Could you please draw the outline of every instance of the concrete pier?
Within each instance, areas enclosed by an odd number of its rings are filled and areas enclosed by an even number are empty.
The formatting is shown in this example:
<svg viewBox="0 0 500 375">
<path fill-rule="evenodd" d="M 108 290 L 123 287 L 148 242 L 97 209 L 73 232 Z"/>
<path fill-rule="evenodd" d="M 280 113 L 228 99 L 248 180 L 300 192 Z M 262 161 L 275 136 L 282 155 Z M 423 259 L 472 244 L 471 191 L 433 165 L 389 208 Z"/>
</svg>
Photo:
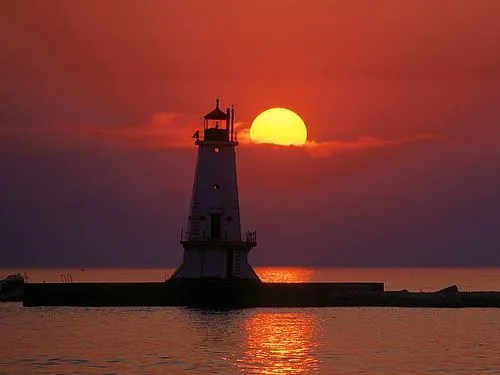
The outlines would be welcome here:
<svg viewBox="0 0 500 375">
<path fill-rule="evenodd" d="M 208 308 L 292 307 L 376 306 L 381 307 L 420 307 L 451 308 L 465 307 L 500 308 L 500 292 L 461 292 L 454 288 L 432 292 L 384 291 L 384 283 L 264 283 L 252 280 L 219 280 L 172 280 L 154 283 L 26 283 L 24 287 L 23 306 L 180 306 Z"/>
</svg>

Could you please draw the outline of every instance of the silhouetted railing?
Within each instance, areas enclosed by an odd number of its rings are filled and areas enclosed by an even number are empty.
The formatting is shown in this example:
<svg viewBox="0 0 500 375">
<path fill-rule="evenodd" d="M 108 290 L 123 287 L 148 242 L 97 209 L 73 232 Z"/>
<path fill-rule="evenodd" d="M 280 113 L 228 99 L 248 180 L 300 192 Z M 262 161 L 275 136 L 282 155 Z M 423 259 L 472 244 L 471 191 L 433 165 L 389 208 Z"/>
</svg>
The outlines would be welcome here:
<svg viewBox="0 0 500 375">
<path fill-rule="evenodd" d="M 255 244 L 257 243 L 257 232 L 255 231 L 247 231 L 245 235 L 244 242 L 245 242 L 256 245 Z"/>
</svg>

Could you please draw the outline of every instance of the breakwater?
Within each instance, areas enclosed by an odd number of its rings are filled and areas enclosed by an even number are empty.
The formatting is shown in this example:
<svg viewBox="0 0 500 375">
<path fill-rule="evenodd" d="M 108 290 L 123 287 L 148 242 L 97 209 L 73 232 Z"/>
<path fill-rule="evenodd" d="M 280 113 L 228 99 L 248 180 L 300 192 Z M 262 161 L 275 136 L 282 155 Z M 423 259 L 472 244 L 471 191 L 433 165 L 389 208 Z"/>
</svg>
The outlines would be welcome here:
<svg viewBox="0 0 500 375">
<path fill-rule="evenodd" d="M 278 307 L 333 307 L 337 306 L 414 307 L 456 308 L 461 307 L 500 307 L 500 292 L 460 292 L 456 286 L 433 292 L 385 291 L 383 283 L 264 283 L 257 281 L 235 280 L 169 280 L 165 282 L 143 283 L 26 283 L 24 287 L 23 306 L 178 306 L 220 308 Z"/>
</svg>

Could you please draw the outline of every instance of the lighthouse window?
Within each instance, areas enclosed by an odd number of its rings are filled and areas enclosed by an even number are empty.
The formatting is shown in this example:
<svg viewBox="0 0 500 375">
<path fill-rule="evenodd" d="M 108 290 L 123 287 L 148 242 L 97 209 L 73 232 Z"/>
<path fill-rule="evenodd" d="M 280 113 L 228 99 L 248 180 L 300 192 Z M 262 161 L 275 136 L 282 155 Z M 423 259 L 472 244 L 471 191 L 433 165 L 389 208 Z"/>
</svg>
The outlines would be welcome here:
<svg viewBox="0 0 500 375">
<path fill-rule="evenodd" d="M 203 221 L 207 218 L 203 215 L 202 215 L 199 217 L 200 221 Z"/>
<path fill-rule="evenodd" d="M 232 216 L 228 216 L 227 215 L 226 220 L 228 223 L 232 222 L 233 219 Z"/>
<path fill-rule="evenodd" d="M 213 187 L 214 190 L 219 190 L 220 188 L 220 184 L 214 184 Z"/>
<path fill-rule="evenodd" d="M 215 147 L 214 150 L 215 153 L 219 153 L 220 152 L 220 148 L 219 147 Z"/>
</svg>

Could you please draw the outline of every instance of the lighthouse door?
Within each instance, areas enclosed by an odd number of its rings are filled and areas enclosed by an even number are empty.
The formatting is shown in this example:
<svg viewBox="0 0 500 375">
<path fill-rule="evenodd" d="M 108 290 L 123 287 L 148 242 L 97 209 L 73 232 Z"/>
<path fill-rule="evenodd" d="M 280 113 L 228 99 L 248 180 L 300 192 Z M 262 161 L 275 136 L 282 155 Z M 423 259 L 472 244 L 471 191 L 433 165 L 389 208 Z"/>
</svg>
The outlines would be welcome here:
<svg viewBox="0 0 500 375">
<path fill-rule="evenodd" d="M 221 214 L 212 214 L 210 215 L 211 219 L 211 224 L 210 237 L 213 238 L 220 238 L 221 236 Z"/>
</svg>

